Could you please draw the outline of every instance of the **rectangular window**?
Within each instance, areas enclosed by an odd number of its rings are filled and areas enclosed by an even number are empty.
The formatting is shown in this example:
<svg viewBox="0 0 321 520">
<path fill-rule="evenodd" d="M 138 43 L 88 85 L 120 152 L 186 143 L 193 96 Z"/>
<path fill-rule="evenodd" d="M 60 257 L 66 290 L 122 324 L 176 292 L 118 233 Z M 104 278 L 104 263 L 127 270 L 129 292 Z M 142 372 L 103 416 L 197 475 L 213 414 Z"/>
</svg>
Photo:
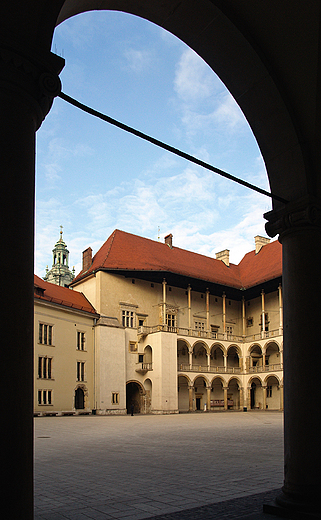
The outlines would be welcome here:
<svg viewBox="0 0 321 520">
<path fill-rule="evenodd" d="M 213 339 L 217 339 L 218 335 L 218 327 L 216 326 L 211 325 L 211 336 Z"/>
<path fill-rule="evenodd" d="M 77 363 L 77 381 L 85 381 L 85 362 L 79 361 Z"/>
<path fill-rule="evenodd" d="M 85 349 L 85 333 L 83 332 L 77 331 L 77 350 L 81 350 L 84 351 Z"/>
<path fill-rule="evenodd" d="M 128 327 L 130 328 L 134 327 L 134 311 L 122 310 L 122 324 L 124 327 Z"/>
<path fill-rule="evenodd" d="M 114 405 L 118 405 L 119 403 L 119 393 L 117 392 L 112 392 L 112 404 Z"/>
<path fill-rule="evenodd" d="M 138 345 L 137 342 L 133 341 L 129 341 L 129 352 L 137 352 Z"/>
<path fill-rule="evenodd" d="M 269 385 L 267 387 L 267 397 L 272 397 L 272 387 L 273 386 Z"/>
<path fill-rule="evenodd" d="M 51 405 L 52 403 L 52 390 L 38 390 L 38 405 Z"/>
<path fill-rule="evenodd" d="M 42 344 L 48 345 L 52 345 L 53 326 L 47 324 L 39 323 L 39 343 Z"/>
<path fill-rule="evenodd" d="M 226 326 L 226 331 L 228 335 L 232 335 L 233 333 L 233 327 L 231 326 Z"/>
<path fill-rule="evenodd" d="M 176 314 L 166 314 L 166 324 L 169 328 L 173 328 L 176 327 Z"/>
<path fill-rule="evenodd" d="M 52 375 L 52 358 L 51 358 L 44 356 L 39 356 L 38 359 L 38 378 L 43 379 L 51 379 Z"/>
</svg>

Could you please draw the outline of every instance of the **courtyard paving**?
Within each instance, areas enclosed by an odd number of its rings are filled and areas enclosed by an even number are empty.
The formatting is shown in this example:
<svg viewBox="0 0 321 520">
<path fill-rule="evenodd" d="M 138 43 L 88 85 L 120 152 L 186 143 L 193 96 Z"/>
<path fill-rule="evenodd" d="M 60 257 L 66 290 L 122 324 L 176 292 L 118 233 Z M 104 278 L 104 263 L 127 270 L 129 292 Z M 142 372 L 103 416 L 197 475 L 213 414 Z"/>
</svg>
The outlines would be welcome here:
<svg viewBox="0 0 321 520">
<path fill-rule="evenodd" d="M 271 499 L 282 486 L 283 478 L 283 414 L 279 412 L 254 412 L 201 413 L 172 415 L 103 416 L 35 417 L 35 520 L 108 520 L 115 519 L 138 520 L 160 517 L 166 519 L 246 518 L 255 520 L 275 517 L 261 513 L 263 498 Z"/>
</svg>

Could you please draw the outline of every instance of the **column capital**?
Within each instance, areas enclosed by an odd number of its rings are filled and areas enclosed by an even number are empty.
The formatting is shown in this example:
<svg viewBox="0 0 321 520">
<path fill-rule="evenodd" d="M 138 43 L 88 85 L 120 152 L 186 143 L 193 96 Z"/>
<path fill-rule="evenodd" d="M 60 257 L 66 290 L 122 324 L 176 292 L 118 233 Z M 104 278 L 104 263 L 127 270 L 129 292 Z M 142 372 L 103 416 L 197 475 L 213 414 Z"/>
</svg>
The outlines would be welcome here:
<svg viewBox="0 0 321 520">
<path fill-rule="evenodd" d="M 23 47 L 14 40 L 6 39 L 0 39 L 0 90 L 5 92 L 13 98 L 18 97 L 28 106 L 32 113 L 35 120 L 36 131 L 48 113 L 51 107 L 53 100 L 61 91 L 61 83 L 58 75 L 64 67 L 65 61 L 64 59 L 50 52 L 39 54 L 38 50 L 33 48 L 28 48 L 24 45 Z"/>
<path fill-rule="evenodd" d="M 273 238 L 278 234 L 280 235 L 280 241 L 282 241 L 282 237 L 286 234 L 297 231 L 306 229 L 308 227 L 313 227 L 321 230 L 321 201 L 313 196 L 308 195 L 290 202 L 280 209 L 270 211 L 264 214 L 264 218 L 268 221 L 265 226 L 266 231 L 269 236 Z"/>
</svg>

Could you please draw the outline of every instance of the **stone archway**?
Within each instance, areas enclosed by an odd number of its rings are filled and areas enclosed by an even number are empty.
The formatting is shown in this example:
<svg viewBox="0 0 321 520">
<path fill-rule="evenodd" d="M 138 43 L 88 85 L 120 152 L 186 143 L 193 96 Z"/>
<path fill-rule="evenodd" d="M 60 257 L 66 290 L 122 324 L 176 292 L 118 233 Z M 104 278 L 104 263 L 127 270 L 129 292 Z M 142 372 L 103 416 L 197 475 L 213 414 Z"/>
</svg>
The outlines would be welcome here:
<svg viewBox="0 0 321 520">
<path fill-rule="evenodd" d="M 49 53 L 54 26 L 69 16 L 91 9 L 120 9 L 149 19 L 170 31 L 191 46 L 219 75 L 242 109 L 257 139 L 266 164 L 272 191 L 292 202 L 285 209 L 279 201 L 273 207 L 282 211 L 266 215 L 269 221 L 268 232 L 272 237 L 280 233 L 283 246 L 284 320 L 285 400 L 285 454 L 287 471 L 284 492 L 301 504 L 315 504 L 318 491 L 314 468 L 320 465 L 319 435 L 315 423 L 320 422 L 320 414 L 309 401 L 311 380 L 317 384 L 320 352 L 316 353 L 315 365 L 304 371 L 305 353 L 302 344 L 315 345 L 318 341 L 318 331 L 313 327 L 302 327 L 302 323 L 318 323 L 320 304 L 316 296 L 321 292 L 317 261 L 314 266 L 306 252 L 313 249 L 316 259 L 321 253 L 320 205 L 321 195 L 320 173 L 321 168 L 320 141 L 320 1 L 307 3 L 296 1 L 292 10 L 287 2 L 281 1 L 274 5 L 264 2 L 249 3 L 236 1 L 219 2 L 219 8 L 214 1 L 196 2 L 107 0 L 53 0 L 45 10 L 40 2 L 11 0 L 2 5 L 2 24 L 6 29 L 5 56 L 2 69 L 1 116 L 3 122 L 1 140 L 4 152 L 1 163 L 4 173 L 10 171 L 10 183 L 4 183 L 3 199 L 12 201 L 10 205 L 3 205 L 0 221 L 5 223 L 2 237 L 11 256 L 2 258 L 1 270 L 9 273 L 2 285 L 7 304 L 2 317 L 4 323 L 10 323 L 12 307 L 16 309 L 19 325 L 15 332 L 14 347 L 3 352 L 3 366 L 15 366 L 16 384 L 9 369 L 3 383 L 14 403 L 19 401 L 24 419 L 12 417 L 1 439 L 3 445 L 10 447 L 11 458 L 6 473 L 11 476 L 7 480 L 13 490 L 12 482 L 24 491 L 20 501 L 24 509 L 14 514 L 10 508 L 11 517 L 32 518 L 32 452 L 24 447 L 32 445 L 32 290 L 33 252 L 34 134 L 48 111 L 56 91 L 38 81 L 49 73 L 49 86 L 61 67 L 61 63 Z M 292 382 L 301 380 L 301 405 L 293 401 Z M 9 486 L 3 491 L 11 507 L 18 507 Z M 3 333 L 3 344 L 13 344 L 10 327 Z M 22 481 L 21 466 L 28 472 L 27 484 Z M 310 447 L 302 458 L 302 444 Z M 21 431 L 26 442 L 19 448 Z M 21 230 L 18 241 L 15 230 Z M 19 348 L 19 364 L 15 358 Z"/>
<path fill-rule="evenodd" d="M 141 384 L 137 381 L 130 381 L 126 383 L 126 405 L 127 415 L 132 413 L 136 414 L 145 413 L 144 400 L 145 390 Z"/>
</svg>

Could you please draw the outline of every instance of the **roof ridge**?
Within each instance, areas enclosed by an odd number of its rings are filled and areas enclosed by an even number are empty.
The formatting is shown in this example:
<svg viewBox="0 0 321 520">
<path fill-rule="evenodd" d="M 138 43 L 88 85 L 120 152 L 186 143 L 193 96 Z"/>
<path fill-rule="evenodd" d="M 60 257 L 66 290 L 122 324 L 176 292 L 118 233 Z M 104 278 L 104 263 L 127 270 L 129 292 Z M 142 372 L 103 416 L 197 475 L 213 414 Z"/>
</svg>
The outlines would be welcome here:
<svg viewBox="0 0 321 520">
<path fill-rule="evenodd" d="M 110 238 L 110 244 L 108 248 L 107 252 L 103 261 L 103 265 L 106 260 L 110 252 L 113 242 L 115 238 L 116 232 L 120 230 L 117 229 L 116 228 L 107 240 L 107 242 Z M 94 262 L 94 258 L 92 263 L 93 264 Z M 95 258 L 96 254 L 94 257 Z"/>
</svg>

